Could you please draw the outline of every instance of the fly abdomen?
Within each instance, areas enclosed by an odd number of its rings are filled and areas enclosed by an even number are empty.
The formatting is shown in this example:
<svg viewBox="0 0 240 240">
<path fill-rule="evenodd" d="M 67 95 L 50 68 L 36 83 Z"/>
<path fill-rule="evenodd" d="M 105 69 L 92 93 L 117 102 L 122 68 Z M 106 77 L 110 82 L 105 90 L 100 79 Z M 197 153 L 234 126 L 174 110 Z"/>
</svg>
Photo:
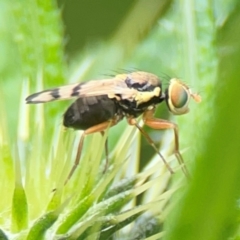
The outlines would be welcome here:
<svg viewBox="0 0 240 240">
<path fill-rule="evenodd" d="M 102 96 L 86 97 L 77 99 L 67 110 L 64 115 L 63 121 L 63 125 L 66 127 L 71 128 L 85 130 L 91 127 L 104 122 L 110 120 L 115 116 L 118 111 L 118 107 L 113 99 L 109 99 L 107 95 L 100 95 Z"/>
</svg>

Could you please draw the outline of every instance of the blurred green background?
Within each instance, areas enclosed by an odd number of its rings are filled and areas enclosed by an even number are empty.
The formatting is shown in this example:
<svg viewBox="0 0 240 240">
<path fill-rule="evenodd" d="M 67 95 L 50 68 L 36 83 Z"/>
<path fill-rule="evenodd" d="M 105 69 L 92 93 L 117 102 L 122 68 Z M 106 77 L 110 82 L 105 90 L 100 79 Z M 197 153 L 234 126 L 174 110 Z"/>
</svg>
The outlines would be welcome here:
<svg viewBox="0 0 240 240">
<path fill-rule="evenodd" d="M 177 202 L 177 207 L 167 215 L 165 224 L 166 234 L 164 239 L 191 239 L 198 240 L 217 239 L 239 239 L 239 223 L 240 149 L 239 75 L 240 51 L 240 4 L 239 0 L 219 1 L 195 0 L 169 1 L 165 0 L 107 1 L 62 0 L 57 2 L 44 0 L 32 1 L 33 0 L 14 1 L 0 0 L 0 7 L 0 124 L 0 144 L 7 143 L 12 150 L 17 141 L 27 141 L 36 131 L 40 131 L 39 125 L 43 120 L 44 130 L 42 136 L 46 142 L 50 141 L 48 136 L 53 134 L 56 122 L 61 124 L 61 117 L 70 102 L 50 103 L 45 105 L 44 112 L 38 116 L 33 106 L 30 110 L 30 117 L 26 117 L 24 98 L 30 93 L 43 89 L 68 83 L 101 78 L 124 71 L 137 69 L 154 73 L 162 78 L 164 88 L 168 83 L 169 77 L 179 77 L 202 95 L 202 104 L 193 103 L 189 114 L 174 118 L 170 116 L 165 106 L 159 107 L 156 116 L 172 120 L 179 124 L 181 149 L 186 150 L 184 158 L 192 174 L 192 181 L 172 197 L 173 206 Z M 124 121 L 110 131 L 110 143 L 112 148 L 126 125 Z M 143 138 L 141 148 L 141 169 L 145 164 L 144 160 L 155 154 L 147 145 Z M 156 143 L 161 139 L 162 133 L 148 130 Z M 164 138 L 160 144 L 164 145 Z"/>
</svg>

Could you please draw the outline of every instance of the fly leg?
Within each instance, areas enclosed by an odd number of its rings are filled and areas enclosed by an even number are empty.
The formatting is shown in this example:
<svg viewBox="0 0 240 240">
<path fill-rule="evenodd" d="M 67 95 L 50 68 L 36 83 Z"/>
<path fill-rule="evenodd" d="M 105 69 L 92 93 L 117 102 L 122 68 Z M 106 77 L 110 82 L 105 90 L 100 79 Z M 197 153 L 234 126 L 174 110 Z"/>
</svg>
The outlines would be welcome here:
<svg viewBox="0 0 240 240">
<path fill-rule="evenodd" d="M 159 151 L 153 141 L 147 133 L 147 132 L 144 131 L 142 127 L 140 127 L 135 118 L 129 117 L 127 120 L 130 125 L 133 125 L 137 127 L 142 134 L 147 140 L 148 142 L 153 148 L 160 157 L 171 174 L 173 174 L 174 173 L 172 169 L 167 162 L 163 156 Z"/>
<path fill-rule="evenodd" d="M 109 162 L 109 158 L 108 155 L 109 157 L 108 144 L 108 137 L 106 137 L 105 144 L 105 153 L 106 161 L 103 173 L 105 173 L 108 167 Z M 104 136 L 105 132 L 103 131 L 101 131 L 101 135 Z"/>
<path fill-rule="evenodd" d="M 174 153 L 180 165 L 183 172 L 187 178 L 190 178 L 190 175 L 184 163 L 182 156 L 179 151 L 179 138 L 178 129 L 177 125 L 173 123 L 166 120 L 154 118 L 154 109 L 150 109 L 152 110 L 147 110 L 143 115 L 143 120 L 146 125 L 154 129 L 160 130 L 169 129 L 173 129 L 174 133 L 174 143 L 175 141 L 174 148 Z M 152 146 L 151 142 L 150 143 Z"/>
<path fill-rule="evenodd" d="M 98 124 L 89 128 L 84 131 L 80 139 L 77 151 L 77 153 L 74 164 L 65 182 L 65 184 L 69 181 L 76 169 L 79 164 L 82 152 L 83 145 L 85 137 L 90 134 L 98 132 L 103 132 L 108 128 L 113 126 L 117 124 L 118 121 L 114 119 L 113 120 L 104 122 L 100 124 Z M 106 139 L 105 146 L 105 152 L 107 148 L 107 141 Z M 108 156 L 108 149 L 106 153 Z"/>
</svg>

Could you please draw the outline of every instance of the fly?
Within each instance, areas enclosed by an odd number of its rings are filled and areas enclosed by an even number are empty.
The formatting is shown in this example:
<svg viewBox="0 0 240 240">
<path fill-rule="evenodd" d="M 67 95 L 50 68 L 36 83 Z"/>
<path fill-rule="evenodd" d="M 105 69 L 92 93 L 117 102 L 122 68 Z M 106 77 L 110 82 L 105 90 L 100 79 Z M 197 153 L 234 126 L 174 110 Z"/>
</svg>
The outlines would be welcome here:
<svg viewBox="0 0 240 240">
<path fill-rule="evenodd" d="M 189 110 L 188 106 L 191 98 L 197 102 L 201 102 L 201 97 L 197 93 L 193 93 L 189 87 L 183 82 L 176 78 L 171 79 L 167 88 L 163 92 L 161 80 L 155 75 L 151 73 L 140 71 L 130 73 L 120 74 L 108 79 L 96 80 L 64 86 L 35 93 L 26 98 L 26 102 L 29 104 L 43 103 L 58 100 L 64 100 L 77 98 L 64 113 L 63 120 L 63 124 L 65 127 L 83 131 L 78 147 L 76 158 L 73 166 L 67 178 L 66 182 L 70 179 L 74 172 L 80 161 L 85 136 L 99 131 L 102 135 L 106 129 L 115 125 L 125 117 L 128 123 L 138 129 L 157 153 L 164 163 L 171 174 L 175 173 L 157 148 L 153 141 L 147 133 L 137 122 L 136 119 L 141 114 L 145 125 L 157 130 L 172 129 L 174 133 L 174 153 L 181 167 L 184 174 L 188 177 L 190 177 L 179 150 L 179 139 L 178 128 L 176 124 L 166 120 L 160 119 L 154 117 L 155 110 L 157 105 L 165 101 L 170 112 L 176 115 L 186 114 Z M 108 156 L 107 139 L 105 143 L 106 161 L 106 167 L 108 164 Z"/>
</svg>

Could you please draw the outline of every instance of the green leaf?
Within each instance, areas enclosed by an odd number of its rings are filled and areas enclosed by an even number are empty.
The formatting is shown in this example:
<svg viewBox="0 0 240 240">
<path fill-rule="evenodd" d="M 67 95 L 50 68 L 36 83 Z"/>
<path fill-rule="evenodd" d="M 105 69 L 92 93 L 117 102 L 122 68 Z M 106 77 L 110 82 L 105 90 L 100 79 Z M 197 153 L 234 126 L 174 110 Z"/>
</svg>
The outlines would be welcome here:
<svg viewBox="0 0 240 240">
<path fill-rule="evenodd" d="M 197 240 L 211 240 L 230 239 L 238 226 L 237 218 L 239 215 L 239 210 L 237 206 L 237 201 L 240 195 L 240 160 L 240 116 L 237 110 L 239 107 L 239 80 L 240 70 L 239 66 L 240 56 L 240 29 L 239 24 L 240 18 L 239 11 L 240 5 L 239 1 L 235 1 L 235 5 L 233 10 L 224 24 L 219 27 L 216 41 L 218 50 L 219 61 L 218 68 L 218 75 L 212 98 L 207 100 L 212 107 L 211 111 L 204 113 L 209 115 L 207 124 L 205 126 L 206 133 L 202 134 L 202 138 L 195 141 L 202 141 L 202 148 L 196 153 L 195 160 L 196 165 L 193 172 L 193 179 L 180 203 L 173 209 L 174 218 L 169 222 L 166 228 L 167 232 L 165 239 L 170 240 L 181 239 L 188 240 L 192 239 Z"/>
<path fill-rule="evenodd" d="M 23 186 L 22 185 L 22 176 L 20 163 L 18 153 L 16 154 L 15 167 L 15 186 L 13 194 L 12 203 L 12 231 L 14 232 L 18 232 L 27 228 L 28 226 L 28 203 L 25 190 Z"/>
<path fill-rule="evenodd" d="M 8 239 L 4 232 L 0 229 L 0 240 L 8 240 Z"/>
<path fill-rule="evenodd" d="M 68 204 L 70 199 L 67 199 L 63 204 L 56 209 L 56 210 L 45 213 L 44 215 L 37 219 L 37 220 L 30 229 L 26 239 L 29 240 L 37 240 L 46 239 L 45 236 L 46 233 L 52 226 L 57 220 L 64 209 Z"/>
</svg>

